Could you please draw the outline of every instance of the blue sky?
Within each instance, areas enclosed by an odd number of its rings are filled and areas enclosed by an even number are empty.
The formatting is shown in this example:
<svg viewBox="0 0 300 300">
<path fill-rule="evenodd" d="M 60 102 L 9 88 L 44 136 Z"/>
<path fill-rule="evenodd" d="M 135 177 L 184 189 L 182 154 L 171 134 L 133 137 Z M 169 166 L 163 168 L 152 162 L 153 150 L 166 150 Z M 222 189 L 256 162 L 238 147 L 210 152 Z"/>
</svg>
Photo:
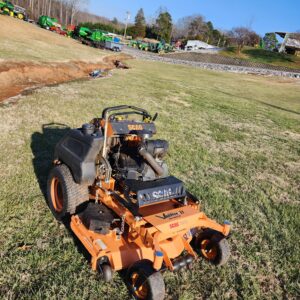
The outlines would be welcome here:
<svg viewBox="0 0 300 300">
<path fill-rule="evenodd" d="M 116 17 L 120 20 L 124 22 L 126 11 L 131 11 L 131 21 L 133 21 L 137 10 L 142 7 L 147 18 L 151 18 L 155 17 L 157 11 L 160 6 L 166 7 L 171 14 L 175 22 L 180 18 L 188 15 L 199 14 L 203 15 L 207 21 L 211 20 L 216 28 L 223 29 L 230 29 L 237 26 L 249 26 L 254 30 L 260 34 L 267 32 L 280 31 L 286 31 L 293 32 L 300 29 L 300 0 L 187 0 L 183 1 L 173 0 L 152 0 L 148 1 L 126 0 L 91 0 L 87 10 L 96 14 L 110 18 Z"/>
</svg>

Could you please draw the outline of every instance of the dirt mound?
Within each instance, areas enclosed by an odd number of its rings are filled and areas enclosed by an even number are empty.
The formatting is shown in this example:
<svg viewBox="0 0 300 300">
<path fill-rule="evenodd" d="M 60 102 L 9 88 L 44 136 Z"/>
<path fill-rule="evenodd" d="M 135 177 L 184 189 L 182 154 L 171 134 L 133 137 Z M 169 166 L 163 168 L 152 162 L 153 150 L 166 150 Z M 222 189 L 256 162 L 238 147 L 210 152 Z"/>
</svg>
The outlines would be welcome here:
<svg viewBox="0 0 300 300">
<path fill-rule="evenodd" d="M 0 62 L 0 83 L 1 87 L 0 94 L 0 101 L 19 94 L 26 89 L 34 88 L 61 83 L 73 80 L 87 77 L 91 71 L 97 69 L 110 70 L 115 68 L 114 62 L 117 60 L 122 61 L 131 57 L 123 53 L 118 55 L 105 56 L 101 62 L 93 63 L 78 61 L 48 63 L 44 62 L 16 62 L 10 61 Z"/>
</svg>

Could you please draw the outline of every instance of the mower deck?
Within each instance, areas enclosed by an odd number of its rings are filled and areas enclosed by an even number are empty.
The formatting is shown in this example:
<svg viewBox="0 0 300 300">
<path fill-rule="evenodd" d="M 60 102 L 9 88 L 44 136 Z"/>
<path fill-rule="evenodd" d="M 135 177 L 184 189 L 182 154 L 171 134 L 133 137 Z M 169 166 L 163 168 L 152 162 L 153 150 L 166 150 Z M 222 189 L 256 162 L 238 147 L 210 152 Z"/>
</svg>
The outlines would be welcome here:
<svg viewBox="0 0 300 300">
<path fill-rule="evenodd" d="M 199 226 L 204 227 L 212 228 L 222 233 L 226 236 L 229 232 L 229 225 L 220 225 L 214 221 L 207 218 L 203 212 L 199 212 L 199 205 L 190 201 L 188 205 L 184 205 L 180 203 L 175 199 L 160 203 L 143 207 L 139 209 L 139 213 L 140 217 L 135 217 L 130 211 L 119 205 L 119 203 L 112 199 L 104 201 L 118 214 L 122 211 L 124 226 L 129 226 L 128 234 L 119 233 L 115 230 L 110 230 L 108 234 L 101 234 L 87 228 L 78 215 L 72 216 L 71 223 L 72 230 L 85 246 L 92 257 L 92 268 L 96 271 L 98 259 L 106 258 L 113 270 L 117 271 L 128 267 L 136 261 L 146 259 L 152 262 L 155 269 L 160 270 L 163 265 L 173 271 L 175 269 L 173 260 L 181 255 L 184 251 L 191 257 L 195 259 L 197 256 L 190 245 L 192 238 L 191 230 Z"/>
</svg>

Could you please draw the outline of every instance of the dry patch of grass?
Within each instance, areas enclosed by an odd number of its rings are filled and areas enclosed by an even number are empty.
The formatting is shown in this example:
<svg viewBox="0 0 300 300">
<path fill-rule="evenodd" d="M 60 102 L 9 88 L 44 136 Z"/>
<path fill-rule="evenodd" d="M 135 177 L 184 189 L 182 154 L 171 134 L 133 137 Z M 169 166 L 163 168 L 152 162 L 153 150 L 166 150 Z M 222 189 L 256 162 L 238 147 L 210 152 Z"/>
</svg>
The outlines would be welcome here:
<svg viewBox="0 0 300 300">
<path fill-rule="evenodd" d="M 192 104 L 188 102 L 188 99 L 186 102 L 185 98 L 188 97 L 188 93 L 187 95 L 186 93 L 181 91 L 173 95 L 169 95 L 167 98 L 167 101 L 169 101 L 171 105 L 172 104 L 174 103 L 177 107 L 190 107 L 191 105 Z"/>
<path fill-rule="evenodd" d="M 51 62 L 75 60 L 84 60 L 88 62 L 93 62 L 101 60 L 108 52 L 86 46 L 74 40 L 43 29 L 38 26 L 25 22 L 6 16 L 0 15 L 0 59 L 18 61 L 44 61 Z"/>
</svg>

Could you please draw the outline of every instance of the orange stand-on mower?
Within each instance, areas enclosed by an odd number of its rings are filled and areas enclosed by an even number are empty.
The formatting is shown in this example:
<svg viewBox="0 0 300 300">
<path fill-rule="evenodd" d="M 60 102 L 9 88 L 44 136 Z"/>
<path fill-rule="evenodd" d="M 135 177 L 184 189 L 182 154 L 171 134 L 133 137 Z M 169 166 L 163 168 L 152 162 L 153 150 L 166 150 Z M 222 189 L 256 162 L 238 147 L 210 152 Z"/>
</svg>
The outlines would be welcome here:
<svg viewBox="0 0 300 300">
<path fill-rule="evenodd" d="M 104 109 L 101 118 L 97 118 L 77 129 L 70 130 L 55 147 L 54 167 L 48 177 L 48 196 L 49 206 L 54 215 L 59 221 L 70 220 L 70 227 L 91 255 L 92 268 L 100 272 L 106 282 L 110 280 L 114 271 L 127 269 L 126 281 L 135 299 L 163 299 L 166 292 L 161 272 L 166 270 L 177 271 L 183 268 L 190 268 L 199 255 L 216 265 L 224 264 L 230 255 L 227 238 L 231 227 L 227 221 L 222 225 L 210 219 L 200 210 L 199 201 L 185 189 L 182 181 L 168 174 L 168 170 L 163 158 L 168 150 L 168 141 L 150 139 L 156 132 L 154 122 L 158 114 L 152 117 L 146 110 L 132 106 L 123 105 Z"/>
</svg>

